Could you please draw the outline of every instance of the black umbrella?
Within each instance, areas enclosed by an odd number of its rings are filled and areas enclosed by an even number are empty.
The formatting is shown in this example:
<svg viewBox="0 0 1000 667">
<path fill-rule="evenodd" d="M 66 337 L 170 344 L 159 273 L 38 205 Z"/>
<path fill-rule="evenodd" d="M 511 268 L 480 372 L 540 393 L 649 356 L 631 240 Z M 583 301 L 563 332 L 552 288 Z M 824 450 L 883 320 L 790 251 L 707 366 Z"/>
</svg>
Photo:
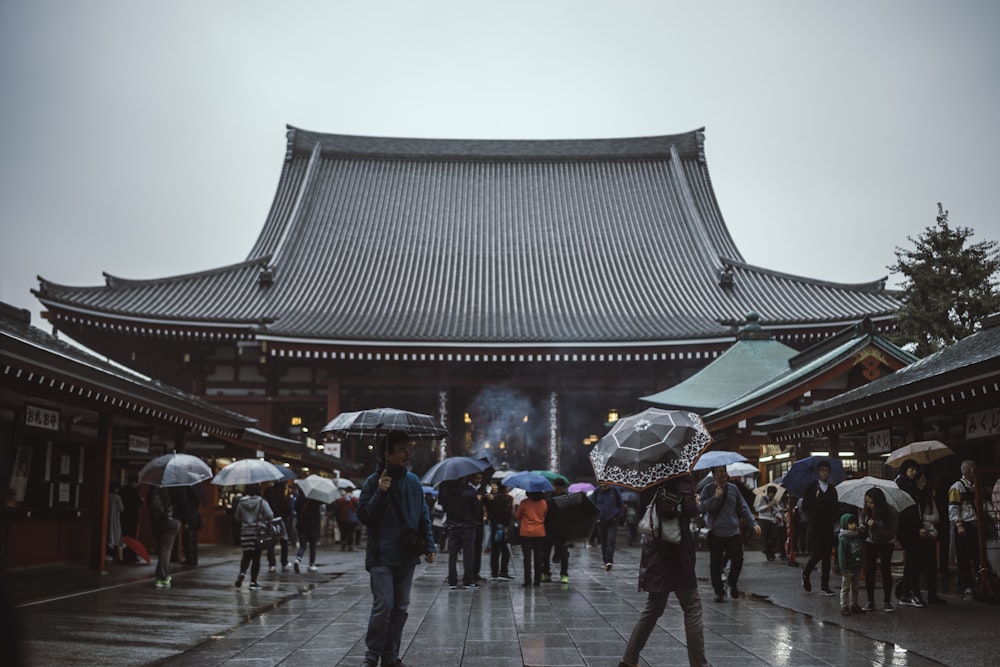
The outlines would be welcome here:
<svg viewBox="0 0 1000 667">
<path fill-rule="evenodd" d="M 442 438 L 448 435 L 448 431 L 429 415 L 390 408 L 378 408 L 340 414 L 320 430 L 324 433 L 332 433 L 341 437 L 374 437 L 385 436 L 392 432 L 402 432 L 411 440 L 426 440 Z"/>
<path fill-rule="evenodd" d="M 688 473 L 695 460 L 711 444 L 712 439 L 699 416 L 693 412 L 650 408 L 640 413 L 620 419 L 612 428 L 593 448 L 590 458 L 598 481 L 641 490 L 670 478 Z"/>
<path fill-rule="evenodd" d="M 465 456 L 453 456 L 445 459 L 437 463 L 428 470 L 421 479 L 422 483 L 433 486 L 449 480 L 457 480 L 476 473 L 483 473 L 491 467 L 490 463 L 483 459 Z"/>
<path fill-rule="evenodd" d="M 599 511 L 593 501 L 585 494 L 581 492 L 567 494 L 553 497 L 549 505 L 549 509 L 546 515 L 546 535 L 552 537 L 556 542 L 565 543 L 589 540 L 598 521 Z"/>
</svg>

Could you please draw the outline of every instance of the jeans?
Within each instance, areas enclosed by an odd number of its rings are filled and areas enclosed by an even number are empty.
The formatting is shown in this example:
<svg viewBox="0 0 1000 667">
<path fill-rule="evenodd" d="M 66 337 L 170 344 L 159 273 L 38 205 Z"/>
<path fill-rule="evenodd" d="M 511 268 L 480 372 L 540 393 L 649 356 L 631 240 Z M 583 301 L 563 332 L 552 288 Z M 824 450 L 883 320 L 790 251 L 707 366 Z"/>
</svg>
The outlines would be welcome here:
<svg viewBox="0 0 1000 667">
<path fill-rule="evenodd" d="M 498 576 L 509 576 L 509 564 L 511 555 L 509 546 L 506 537 L 500 541 L 496 540 L 496 534 L 497 526 L 493 525 L 491 529 L 490 558 L 490 567 L 491 577 L 495 578 Z"/>
<path fill-rule="evenodd" d="M 710 576 L 712 585 L 717 594 L 724 594 L 726 583 L 731 587 L 736 587 L 744 560 L 743 553 L 742 538 L 740 534 L 729 537 L 720 537 L 710 532 L 708 536 L 708 542 L 710 553 Z M 723 582 L 722 571 L 727 560 L 731 562 L 727 582 Z"/>
<path fill-rule="evenodd" d="M 544 567 L 546 537 L 526 537 L 522 536 L 521 541 L 522 551 L 524 559 L 524 585 L 528 586 L 533 583 L 537 585 L 541 583 L 541 577 Z"/>
<path fill-rule="evenodd" d="M 864 565 L 867 601 L 874 604 L 876 577 L 876 560 L 879 560 L 880 571 L 885 603 L 891 603 L 892 589 L 891 562 L 894 549 L 894 542 L 886 544 L 873 544 L 866 541 L 863 545 Z"/>
<path fill-rule="evenodd" d="M 476 554 L 479 550 L 474 526 L 466 528 L 451 528 L 449 534 L 449 552 L 448 579 L 449 585 L 458 585 L 457 563 L 459 550 L 463 552 L 463 584 L 468 585 L 475 582 L 475 564 Z"/>
<path fill-rule="evenodd" d="M 697 587 L 684 591 L 676 591 L 675 595 L 683 610 L 688 658 L 691 667 L 707 667 L 708 663 L 705 656 L 702 613 L 702 609 Z M 669 592 L 649 593 L 646 605 L 630 635 L 622 662 L 630 664 L 639 664 L 639 654 L 656 626 L 657 621 L 663 614 L 667 604 Z"/>
<path fill-rule="evenodd" d="M 297 560 L 301 561 L 306 549 L 307 545 L 309 549 L 309 564 L 314 565 L 316 561 L 316 556 L 317 544 L 319 537 L 319 531 L 315 527 L 299 525 L 298 529 L 299 541 L 299 547 L 296 554 Z"/>
<path fill-rule="evenodd" d="M 172 519 L 161 521 L 156 523 L 156 531 L 158 543 L 158 557 L 155 575 L 157 580 L 165 580 L 169 579 L 169 569 L 171 554 L 181 523 L 178 519 Z"/>
<path fill-rule="evenodd" d="M 370 568 L 370 583 L 373 600 L 365 640 L 366 648 L 365 659 L 377 662 L 381 659 L 381 665 L 389 665 L 398 659 L 402 633 L 408 616 L 408 607 L 415 566 L 410 564 L 395 566 L 376 565 Z"/>
<path fill-rule="evenodd" d="M 280 546 L 280 560 L 282 567 L 287 566 L 288 562 L 289 544 L 287 539 L 280 539 L 276 542 L 273 542 L 269 545 L 267 555 L 269 566 L 274 568 L 276 565 L 276 546 Z"/>
<path fill-rule="evenodd" d="M 602 557 L 605 564 L 614 562 L 615 543 L 617 536 L 618 523 L 614 520 L 600 520 L 597 526 L 600 542 L 602 546 Z"/>
</svg>

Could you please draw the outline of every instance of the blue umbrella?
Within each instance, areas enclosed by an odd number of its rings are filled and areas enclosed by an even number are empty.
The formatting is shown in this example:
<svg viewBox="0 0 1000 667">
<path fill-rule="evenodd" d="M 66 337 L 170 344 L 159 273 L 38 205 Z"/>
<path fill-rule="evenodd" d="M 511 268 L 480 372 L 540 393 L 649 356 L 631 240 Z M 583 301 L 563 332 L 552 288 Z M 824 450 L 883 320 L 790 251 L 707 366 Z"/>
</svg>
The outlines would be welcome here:
<svg viewBox="0 0 1000 667">
<path fill-rule="evenodd" d="M 424 475 L 421 480 L 425 485 L 435 486 L 445 481 L 456 480 L 477 473 L 482 473 L 491 467 L 490 462 L 478 458 L 463 456 L 448 457 L 431 467 Z"/>
<path fill-rule="evenodd" d="M 842 463 L 838 458 L 822 456 L 810 456 L 796 461 L 783 476 L 781 483 L 789 494 L 798 498 L 803 497 L 806 489 L 811 482 L 818 480 L 818 474 L 816 470 L 818 464 L 824 461 L 830 464 L 830 471 L 829 483 L 835 485 L 846 480 L 846 474 Z"/>
<path fill-rule="evenodd" d="M 746 457 L 736 452 L 723 450 L 714 450 L 704 452 L 697 460 L 691 470 L 699 470 L 708 469 L 720 466 L 725 466 L 734 463 L 747 461 Z"/>
<path fill-rule="evenodd" d="M 423 485 L 422 490 L 425 495 L 429 494 L 436 498 L 437 498 L 439 494 L 438 490 L 430 486 Z"/>
<path fill-rule="evenodd" d="M 505 486 L 522 489 L 528 492 L 539 492 L 552 491 L 553 487 L 550 481 L 545 477 L 539 474 L 531 472 L 521 472 L 507 477 L 503 482 Z"/>
</svg>

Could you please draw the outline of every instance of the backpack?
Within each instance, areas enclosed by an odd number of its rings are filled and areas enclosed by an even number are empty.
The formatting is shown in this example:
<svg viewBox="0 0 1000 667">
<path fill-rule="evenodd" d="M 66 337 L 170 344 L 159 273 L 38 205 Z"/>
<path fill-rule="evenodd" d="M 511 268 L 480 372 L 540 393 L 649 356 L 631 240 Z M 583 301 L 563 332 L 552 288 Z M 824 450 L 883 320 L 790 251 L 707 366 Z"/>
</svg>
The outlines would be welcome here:
<svg viewBox="0 0 1000 667">
<path fill-rule="evenodd" d="M 150 518 L 155 521 L 171 519 L 171 508 L 168 493 L 165 488 L 159 488 L 151 491 L 147 500 L 147 506 Z"/>
</svg>

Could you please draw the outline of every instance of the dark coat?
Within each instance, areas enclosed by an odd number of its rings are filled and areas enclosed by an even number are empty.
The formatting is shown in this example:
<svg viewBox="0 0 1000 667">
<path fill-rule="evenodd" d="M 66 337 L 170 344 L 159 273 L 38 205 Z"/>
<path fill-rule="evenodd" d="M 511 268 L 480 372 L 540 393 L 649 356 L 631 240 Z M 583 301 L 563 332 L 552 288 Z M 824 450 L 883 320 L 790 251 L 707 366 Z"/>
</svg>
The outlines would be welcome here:
<svg viewBox="0 0 1000 667">
<path fill-rule="evenodd" d="M 638 586 L 639 592 L 660 593 L 690 590 L 697 587 L 697 580 L 695 572 L 696 552 L 695 545 L 690 529 L 690 520 L 699 514 L 694 494 L 694 486 L 689 474 L 665 482 L 667 490 L 673 490 L 682 494 L 681 534 L 681 544 L 676 544 L 643 536 Z M 652 498 L 654 489 L 643 493 L 643 505 L 648 505 Z"/>
<path fill-rule="evenodd" d="M 815 553 L 824 552 L 830 550 L 834 543 L 834 539 L 839 526 L 840 515 L 837 490 L 833 484 L 829 484 L 826 492 L 822 492 L 818 481 L 813 481 L 807 487 L 803 497 L 802 507 L 806 517 L 807 525 L 807 540 L 810 550 Z"/>
</svg>

